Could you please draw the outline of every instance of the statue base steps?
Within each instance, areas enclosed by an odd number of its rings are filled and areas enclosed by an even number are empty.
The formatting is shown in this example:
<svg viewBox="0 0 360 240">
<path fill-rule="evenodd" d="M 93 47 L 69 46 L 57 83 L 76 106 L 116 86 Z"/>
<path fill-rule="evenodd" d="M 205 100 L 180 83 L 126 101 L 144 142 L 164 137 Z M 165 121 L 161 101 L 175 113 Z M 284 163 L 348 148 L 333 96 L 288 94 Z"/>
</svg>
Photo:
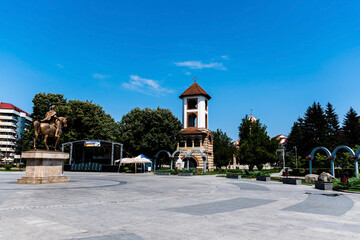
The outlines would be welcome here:
<svg viewBox="0 0 360 240">
<path fill-rule="evenodd" d="M 22 152 L 22 159 L 26 159 L 26 170 L 25 177 L 17 180 L 17 183 L 26 184 L 35 184 L 56 183 L 60 183 L 69 182 L 69 178 L 63 175 L 64 161 L 69 158 L 69 154 L 63 152 L 43 150 L 30 150 L 32 151 Z"/>
</svg>

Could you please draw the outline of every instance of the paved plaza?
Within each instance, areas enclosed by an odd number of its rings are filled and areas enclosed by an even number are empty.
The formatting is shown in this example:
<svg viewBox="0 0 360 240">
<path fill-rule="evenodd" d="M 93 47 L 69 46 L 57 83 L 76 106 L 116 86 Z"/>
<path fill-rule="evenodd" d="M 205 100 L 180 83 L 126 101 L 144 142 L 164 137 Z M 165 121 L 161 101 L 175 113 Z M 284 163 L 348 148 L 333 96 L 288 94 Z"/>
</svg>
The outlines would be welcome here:
<svg viewBox="0 0 360 240">
<path fill-rule="evenodd" d="M 69 183 L 34 185 L 17 184 L 15 180 L 22 177 L 25 173 L 8 173 L 0 172 L 0 239 L 155 239 L 310 239 L 360 239 L 360 195 L 316 190 L 312 186 L 304 185 L 299 186 L 287 185 L 277 182 L 264 182 L 242 179 L 229 179 L 213 176 L 195 176 L 191 177 L 169 176 L 158 176 L 151 174 L 132 174 L 64 172 L 71 179 Z"/>
</svg>

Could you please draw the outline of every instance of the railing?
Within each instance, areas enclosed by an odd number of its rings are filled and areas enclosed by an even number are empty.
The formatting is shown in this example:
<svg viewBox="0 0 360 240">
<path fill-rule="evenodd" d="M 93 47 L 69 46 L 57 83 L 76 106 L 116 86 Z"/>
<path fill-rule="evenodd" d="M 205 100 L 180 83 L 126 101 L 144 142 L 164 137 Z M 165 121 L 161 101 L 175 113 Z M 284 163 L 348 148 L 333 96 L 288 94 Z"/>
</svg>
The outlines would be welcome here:
<svg viewBox="0 0 360 240">
<path fill-rule="evenodd" d="M 0 126 L 8 126 L 17 127 L 17 125 L 12 122 L 0 122 Z"/>
<path fill-rule="evenodd" d="M 14 142 L 6 141 L 0 141 L 0 145 L 10 146 L 14 146 L 16 144 Z"/>
<path fill-rule="evenodd" d="M 4 135 L 0 134 L 0 139 L 11 139 L 15 140 L 16 139 L 15 136 L 11 135 Z"/>
<path fill-rule="evenodd" d="M 15 117 L 9 116 L 0 115 L 0 120 L 10 120 L 17 121 L 17 119 L 13 118 Z"/>
<path fill-rule="evenodd" d="M 16 150 L 12 148 L 0 148 L 0 151 L 4 153 L 7 152 L 13 152 Z"/>
<path fill-rule="evenodd" d="M 13 129 L 5 128 L 0 128 L 0 132 L 14 133 L 15 133 L 17 132 Z"/>
</svg>

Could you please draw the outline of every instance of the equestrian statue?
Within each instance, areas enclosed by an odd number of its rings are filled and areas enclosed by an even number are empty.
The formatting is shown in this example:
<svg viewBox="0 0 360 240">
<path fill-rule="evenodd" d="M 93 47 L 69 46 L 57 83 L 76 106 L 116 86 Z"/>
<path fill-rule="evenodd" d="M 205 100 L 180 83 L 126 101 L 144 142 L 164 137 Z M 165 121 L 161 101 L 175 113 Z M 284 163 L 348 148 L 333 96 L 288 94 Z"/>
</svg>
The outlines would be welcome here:
<svg viewBox="0 0 360 240">
<path fill-rule="evenodd" d="M 49 149 L 47 142 L 48 137 L 55 138 L 55 142 L 54 149 L 55 151 L 61 135 L 62 133 L 62 128 L 66 128 L 67 126 L 67 119 L 64 117 L 57 117 L 55 109 L 55 105 L 51 105 L 51 110 L 46 113 L 45 118 L 39 121 L 36 121 L 33 123 L 35 131 L 34 145 L 34 149 L 36 149 L 36 143 L 37 139 L 40 134 L 44 135 L 44 143 L 47 149 L 48 151 Z"/>
</svg>

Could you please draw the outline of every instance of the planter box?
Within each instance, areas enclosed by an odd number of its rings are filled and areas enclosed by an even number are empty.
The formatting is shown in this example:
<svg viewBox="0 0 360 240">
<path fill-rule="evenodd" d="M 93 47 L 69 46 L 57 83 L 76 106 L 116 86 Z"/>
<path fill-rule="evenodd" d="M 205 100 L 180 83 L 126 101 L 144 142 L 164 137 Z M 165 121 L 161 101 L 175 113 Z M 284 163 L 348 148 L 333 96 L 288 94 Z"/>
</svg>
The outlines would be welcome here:
<svg viewBox="0 0 360 240">
<path fill-rule="evenodd" d="M 178 175 L 179 176 L 193 176 L 193 173 L 183 173 L 179 172 Z"/>
<path fill-rule="evenodd" d="M 297 185 L 301 185 L 302 183 L 301 179 L 289 178 L 283 178 L 283 184 L 290 184 Z"/>
<path fill-rule="evenodd" d="M 157 172 L 157 175 L 171 175 L 171 173 L 169 172 Z"/>
<path fill-rule="evenodd" d="M 315 187 L 316 189 L 325 190 L 332 190 L 333 188 L 333 183 L 329 182 L 317 181 L 315 181 Z"/>
<path fill-rule="evenodd" d="M 226 174 L 226 178 L 232 178 L 237 179 L 241 179 L 241 175 L 235 174 Z"/>
<path fill-rule="evenodd" d="M 270 181 L 270 177 L 264 176 L 256 176 L 256 180 L 259 181 Z"/>
</svg>

